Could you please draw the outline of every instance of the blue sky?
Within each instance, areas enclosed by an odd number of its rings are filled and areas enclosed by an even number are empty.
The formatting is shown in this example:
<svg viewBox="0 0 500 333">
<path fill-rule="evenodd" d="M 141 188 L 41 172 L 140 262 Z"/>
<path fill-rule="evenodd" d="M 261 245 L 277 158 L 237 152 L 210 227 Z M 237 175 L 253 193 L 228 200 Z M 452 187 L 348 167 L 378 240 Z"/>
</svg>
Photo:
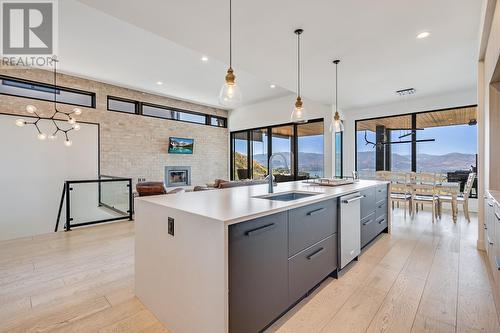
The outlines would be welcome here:
<svg viewBox="0 0 500 333">
<path fill-rule="evenodd" d="M 418 131 L 417 139 L 435 139 L 434 142 L 417 143 L 418 154 L 442 155 L 453 152 L 468 154 L 473 154 L 477 153 L 477 126 L 461 125 L 456 126 L 450 126 L 427 128 L 422 131 Z M 373 146 L 364 144 L 364 131 L 357 132 L 358 151 L 374 151 Z M 411 144 L 399 144 L 397 145 L 392 145 L 393 152 L 404 155 L 411 155 Z M 368 140 L 374 141 L 375 136 L 373 132 L 367 132 Z M 395 137 L 399 137 L 399 132 L 395 132 Z M 403 140 L 410 139 L 410 137 L 401 139 Z M 401 134 L 407 133 L 402 130 Z"/>
</svg>

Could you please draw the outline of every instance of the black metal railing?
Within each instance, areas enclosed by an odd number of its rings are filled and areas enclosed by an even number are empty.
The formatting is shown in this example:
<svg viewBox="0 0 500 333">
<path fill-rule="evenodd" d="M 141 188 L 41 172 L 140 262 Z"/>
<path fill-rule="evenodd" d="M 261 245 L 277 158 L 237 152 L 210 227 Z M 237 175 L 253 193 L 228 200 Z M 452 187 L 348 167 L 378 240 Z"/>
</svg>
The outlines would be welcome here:
<svg viewBox="0 0 500 333">
<path fill-rule="evenodd" d="M 57 218 L 56 225 L 54 231 L 57 232 L 61 218 L 65 219 L 64 230 L 69 231 L 74 227 L 78 227 L 127 219 L 133 221 L 133 208 L 132 179 L 120 177 L 101 175 L 98 179 L 80 180 L 68 180 L 64 182 Z"/>
</svg>

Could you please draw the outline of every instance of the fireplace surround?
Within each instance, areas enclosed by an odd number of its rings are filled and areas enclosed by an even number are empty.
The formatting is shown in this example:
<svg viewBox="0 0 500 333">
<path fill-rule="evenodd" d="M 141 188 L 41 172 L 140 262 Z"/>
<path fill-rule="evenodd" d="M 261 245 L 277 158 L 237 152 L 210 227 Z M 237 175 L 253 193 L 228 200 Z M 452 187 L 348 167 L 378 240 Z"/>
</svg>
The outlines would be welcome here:
<svg viewBox="0 0 500 333">
<path fill-rule="evenodd" d="M 164 181 L 166 187 L 183 186 L 191 186 L 191 167 L 187 166 L 165 166 L 165 177 Z"/>
</svg>

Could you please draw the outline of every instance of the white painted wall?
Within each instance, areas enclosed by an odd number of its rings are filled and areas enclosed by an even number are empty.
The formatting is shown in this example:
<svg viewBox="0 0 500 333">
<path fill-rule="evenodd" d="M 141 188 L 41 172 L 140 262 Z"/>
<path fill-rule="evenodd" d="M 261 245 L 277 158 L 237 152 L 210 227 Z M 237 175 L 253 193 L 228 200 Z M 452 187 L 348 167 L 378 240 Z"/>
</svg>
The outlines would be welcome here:
<svg viewBox="0 0 500 333">
<path fill-rule="evenodd" d="M 267 126 L 281 124 L 290 122 L 290 117 L 295 103 L 296 95 L 291 94 L 284 97 L 273 99 L 242 107 L 229 112 L 228 125 L 230 131 L 240 130 Z M 304 107 L 309 114 L 310 119 L 324 118 L 324 154 L 325 158 L 324 165 L 326 178 L 332 176 L 335 156 L 333 151 L 335 142 L 335 136 L 329 130 L 332 117 L 332 113 L 331 106 L 311 101 L 307 99 L 303 99 Z"/>
<path fill-rule="evenodd" d="M 36 131 L 34 127 L 28 126 L 21 128 L 17 127 L 14 122 L 19 116 L 0 115 L 0 154 L 1 158 L 0 169 L 0 240 L 10 239 L 52 232 L 55 225 L 62 188 L 64 181 L 70 179 L 95 179 L 98 174 L 98 126 L 89 124 L 81 124 L 81 130 L 77 132 L 73 131 L 70 134 L 73 141 L 73 147 L 66 147 L 63 142 L 63 138 L 59 137 L 56 141 L 39 141 L 36 136 Z M 90 194 L 94 198 L 92 207 L 96 202 L 96 192 L 93 188 Z M 90 210 L 86 207 L 77 207 L 82 212 L 86 213 Z M 43 132 L 45 125 L 40 125 Z M 61 127 L 68 125 L 63 123 Z"/>
</svg>

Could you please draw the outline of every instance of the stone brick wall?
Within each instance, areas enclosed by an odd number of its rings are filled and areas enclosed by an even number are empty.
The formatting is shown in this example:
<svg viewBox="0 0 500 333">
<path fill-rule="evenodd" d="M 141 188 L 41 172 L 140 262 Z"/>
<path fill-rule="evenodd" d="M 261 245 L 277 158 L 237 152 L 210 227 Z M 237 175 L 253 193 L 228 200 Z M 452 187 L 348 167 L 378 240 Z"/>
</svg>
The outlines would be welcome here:
<svg viewBox="0 0 500 333">
<path fill-rule="evenodd" d="M 167 106 L 227 117 L 227 111 L 161 96 L 68 75 L 58 74 L 58 85 L 89 91 L 96 93 L 96 108 L 82 108 L 82 113 L 76 120 L 91 122 L 100 124 L 100 164 L 101 174 L 130 177 L 136 182 L 138 177 L 151 181 L 162 181 L 164 176 L 164 167 L 168 165 L 191 166 L 193 185 L 210 183 L 216 178 L 228 178 L 229 138 L 228 129 L 117 112 L 107 111 L 107 95 L 142 101 Z M 53 109 L 50 102 L 0 95 L 0 113 L 29 115 L 24 109 L 29 104 L 35 105 L 43 116 L 50 116 Z M 0 68 L 0 74 L 52 84 L 52 72 L 36 69 L 4 68 Z M 193 138 L 195 142 L 193 155 L 181 155 L 167 154 L 169 136 Z M 69 105 L 59 104 L 61 111 L 70 111 L 73 107 Z"/>
</svg>

